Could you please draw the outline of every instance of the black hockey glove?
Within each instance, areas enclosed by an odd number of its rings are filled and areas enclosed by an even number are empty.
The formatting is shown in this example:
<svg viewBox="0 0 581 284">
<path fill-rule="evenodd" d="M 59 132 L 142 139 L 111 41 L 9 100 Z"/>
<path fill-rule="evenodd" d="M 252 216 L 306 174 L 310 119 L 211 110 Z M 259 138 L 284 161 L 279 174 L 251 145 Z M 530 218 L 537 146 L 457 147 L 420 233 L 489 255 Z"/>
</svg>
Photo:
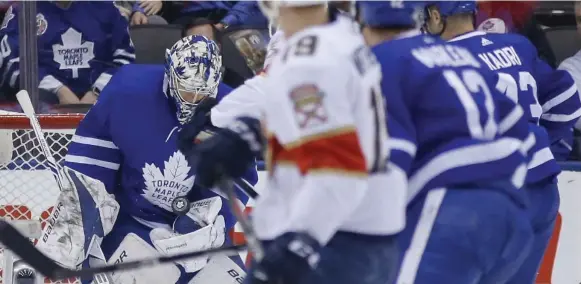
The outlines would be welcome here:
<svg viewBox="0 0 581 284">
<path fill-rule="evenodd" d="M 301 283 L 301 279 L 307 274 L 311 272 L 317 266 L 319 259 L 320 243 L 305 233 L 288 232 L 278 237 L 267 246 L 264 257 L 260 262 L 254 263 L 249 274 L 247 276 L 250 284 L 288 284 Z"/>
<path fill-rule="evenodd" d="M 237 178 L 243 175 L 247 170 L 255 162 L 255 158 L 261 154 L 264 145 L 261 131 L 260 122 L 256 119 L 248 117 L 243 117 L 237 119 L 230 127 L 217 130 L 213 136 L 203 141 L 196 147 L 197 163 L 197 170 L 195 184 L 203 187 L 210 188 L 217 184 L 219 179 L 225 176 L 233 178 Z"/>
</svg>

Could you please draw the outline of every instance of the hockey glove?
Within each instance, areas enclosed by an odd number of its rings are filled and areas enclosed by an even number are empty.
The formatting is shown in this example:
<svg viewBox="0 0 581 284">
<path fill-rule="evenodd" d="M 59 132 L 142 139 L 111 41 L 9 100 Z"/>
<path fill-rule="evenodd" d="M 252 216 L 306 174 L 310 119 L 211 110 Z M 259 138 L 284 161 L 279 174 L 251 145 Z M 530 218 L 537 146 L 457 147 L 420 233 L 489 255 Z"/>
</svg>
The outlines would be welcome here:
<svg viewBox="0 0 581 284">
<path fill-rule="evenodd" d="M 247 276 L 252 284 L 275 284 L 282 283 L 286 284 L 299 283 L 303 277 L 311 271 L 317 266 L 319 259 L 319 252 L 321 247 L 317 241 L 305 233 L 298 233 L 290 232 L 280 236 L 270 243 L 265 252 L 264 258 L 252 268 L 252 272 Z"/>
<path fill-rule="evenodd" d="M 224 176 L 235 178 L 242 176 L 254 162 L 256 157 L 260 155 L 263 147 L 263 141 L 261 131 L 260 122 L 256 119 L 248 117 L 243 117 L 237 119 L 230 127 L 217 130 L 216 134 L 200 143 L 196 148 L 197 156 L 197 170 L 195 184 L 207 188 L 211 188 Z"/>
</svg>

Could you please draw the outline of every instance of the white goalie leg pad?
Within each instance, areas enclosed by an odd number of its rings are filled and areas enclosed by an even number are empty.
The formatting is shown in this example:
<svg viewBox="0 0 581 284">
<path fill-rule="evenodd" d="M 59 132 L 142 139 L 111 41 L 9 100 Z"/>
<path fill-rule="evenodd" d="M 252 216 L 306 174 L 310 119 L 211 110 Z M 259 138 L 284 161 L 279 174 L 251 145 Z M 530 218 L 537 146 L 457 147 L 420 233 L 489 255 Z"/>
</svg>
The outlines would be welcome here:
<svg viewBox="0 0 581 284">
<path fill-rule="evenodd" d="M 176 283 L 181 274 L 179 270 L 173 263 L 161 264 L 131 271 L 111 273 L 111 278 L 115 284 L 131 284 L 135 283 L 144 284 Z M 128 261 L 132 261 L 159 256 L 159 252 L 153 247 L 134 233 L 129 233 L 123 240 L 119 246 L 109 259 L 108 264 L 120 263 Z"/>
<path fill-rule="evenodd" d="M 150 232 L 150 237 L 154 245 L 159 251 L 165 255 L 174 255 L 180 253 L 203 250 L 220 247 L 224 244 L 226 235 L 224 217 L 219 215 L 213 223 L 191 233 L 180 235 L 163 228 L 156 228 Z M 188 274 L 194 272 L 201 270 L 207 264 L 208 256 L 201 257 L 175 262 L 183 267 Z"/>
<path fill-rule="evenodd" d="M 210 261 L 208 263 L 188 284 L 204 284 L 209 283 L 232 284 L 237 284 L 242 283 L 246 275 L 245 271 L 227 256 L 223 255 L 216 255 L 211 257 Z"/>
<path fill-rule="evenodd" d="M 91 248 L 95 246 L 99 247 L 101 239 L 110 232 L 116 220 L 119 209 L 119 205 L 113 196 L 107 192 L 102 182 L 65 167 L 61 173 L 63 188 L 39 240 L 36 246 L 43 253 L 62 265 L 69 268 L 75 268 L 85 260 L 91 251 L 101 251 Z"/>
</svg>

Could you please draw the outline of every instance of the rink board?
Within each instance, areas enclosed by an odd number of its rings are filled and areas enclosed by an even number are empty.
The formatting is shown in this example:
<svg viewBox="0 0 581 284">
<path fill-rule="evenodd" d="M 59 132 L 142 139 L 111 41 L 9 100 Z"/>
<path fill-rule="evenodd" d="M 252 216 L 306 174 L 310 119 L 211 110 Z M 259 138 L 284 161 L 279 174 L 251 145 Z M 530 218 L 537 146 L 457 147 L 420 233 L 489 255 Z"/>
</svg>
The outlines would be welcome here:
<svg viewBox="0 0 581 284">
<path fill-rule="evenodd" d="M 539 280 L 544 280 L 536 283 L 571 284 L 581 283 L 581 271 L 579 267 L 581 260 L 581 163 L 567 163 L 562 165 L 565 170 L 559 177 L 559 185 L 561 197 L 561 205 L 560 209 L 561 221 L 556 231 L 560 234 L 554 234 L 552 242 L 545 259 Z M 35 198 L 33 206 L 29 206 L 34 217 L 38 216 L 44 211 L 53 205 L 58 195 L 58 189 L 50 173 L 46 171 L 0 171 L 0 180 L 8 178 L 15 178 L 19 180 L 35 181 L 22 186 L 9 186 L 0 183 L 0 196 L 22 196 L 42 197 L 50 196 L 54 198 Z M 261 171 L 256 189 L 259 193 L 265 190 L 264 181 L 267 173 Z M 19 201 L 12 200 L 13 204 L 21 204 L 26 203 L 26 199 Z M 1 205 L 8 205 L 4 201 Z M 252 206 L 252 201 L 247 205 Z M 241 255 L 245 257 L 245 252 Z"/>
</svg>

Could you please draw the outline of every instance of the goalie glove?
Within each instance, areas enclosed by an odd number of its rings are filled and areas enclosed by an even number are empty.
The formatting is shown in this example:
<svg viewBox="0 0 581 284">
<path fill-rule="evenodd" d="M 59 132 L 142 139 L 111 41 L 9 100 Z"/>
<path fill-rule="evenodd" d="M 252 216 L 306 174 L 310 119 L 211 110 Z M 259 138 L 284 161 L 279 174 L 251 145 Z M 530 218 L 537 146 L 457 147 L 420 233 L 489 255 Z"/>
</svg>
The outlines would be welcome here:
<svg viewBox="0 0 581 284">
<path fill-rule="evenodd" d="M 248 117 L 240 117 L 230 127 L 218 130 L 215 135 L 202 142 L 197 148 L 197 171 L 195 184 L 207 188 L 212 188 L 225 174 L 229 177 L 236 178 L 242 176 L 254 162 L 256 157 L 261 155 L 264 144 L 261 131 L 260 122 L 256 119 Z"/>
<path fill-rule="evenodd" d="M 214 197 L 206 199 L 200 200 L 191 204 L 191 208 L 188 213 L 177 217 L 173 225 L 173 231 L 163 228 L 155 228 L 150 233 L 150 237 L 155 248 L 162 253 L 166 255 L 171 255 L 187 251 L 199 251 L 211 248 L 217 248 L 224 244 L 226 237 L 225 221 L 223 216 L 219 215 L 222 205 L 222 201 L 220 197 Z M 203 268 L 208 262 L 208 256 L 205 256 L 176 262 L 188 273 L 196 272 Z"/>
</svg>

